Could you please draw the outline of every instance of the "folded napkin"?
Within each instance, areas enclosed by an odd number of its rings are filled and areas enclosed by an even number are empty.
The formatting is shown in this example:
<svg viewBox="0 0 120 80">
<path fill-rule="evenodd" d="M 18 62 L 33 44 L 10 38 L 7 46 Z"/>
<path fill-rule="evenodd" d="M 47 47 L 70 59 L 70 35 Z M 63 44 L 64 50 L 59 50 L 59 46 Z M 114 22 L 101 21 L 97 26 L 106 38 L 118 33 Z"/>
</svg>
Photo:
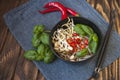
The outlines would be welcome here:
<svg viewBox="0 0 120 80">
<path fill-rule="evenodd" d="M 106 31 L 108 27 L 108 23 L 104 20 L 100 14 L 95 11 L 85 0 L 74 0 L 74 3 L 73 0 L 30 0 L 30 1 L 12 10 L 4 15 L 4 18 L 7 25 L 10 30 L 16 39 L 24 50 L 27 50 L 32 48 L 31 40 L 32 36 L 32 31 L 34 26 L 39 24 L 43 24 L 45 25 L 47 30 L 51 30 L 54 26 L 57 23 L 61 20 L 61 16 L 59 12 L 55 12 L 43 15 L 38 13 L 38 10 L 43 10 L 43 5 L 51 1 L 58 1 L 65 5 L 65 6 L 69 7 L 78 12 L 81 16 L 86 18 L 95 23 L 101 31 L 103 36 L 104 36 Z M 39 62 L 33 61 L 45 77 L 48 80 L 87 80 L 91 75 L 94 69 L 97 57 L 96 55 L 95 57 L 87 61 L 78 63 L 70 63 L 62 61 L 59 59 L 58 59 L 54 62 L 50 64 L 44 64 L 43 62 Z M 113 30 L 111 34 L 111 35 L 106 51 L 105 62 L 104 60 L 103 66 L 102 68 L 106 67 L 119 57 L 120 57 L 120 45 L 117 44 L 120 43 L 120 36 Z"/>
</svg>

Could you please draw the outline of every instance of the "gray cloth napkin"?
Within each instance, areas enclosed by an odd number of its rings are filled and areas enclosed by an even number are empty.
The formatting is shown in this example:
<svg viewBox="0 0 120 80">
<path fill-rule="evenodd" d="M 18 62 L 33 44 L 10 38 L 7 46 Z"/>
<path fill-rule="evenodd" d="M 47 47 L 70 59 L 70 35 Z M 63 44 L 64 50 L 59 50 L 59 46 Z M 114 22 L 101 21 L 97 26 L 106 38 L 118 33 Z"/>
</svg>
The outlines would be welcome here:
<svg viewBox="0 0 120 80">
<path fill-rule="evenodd" d="M 66 6 L 71 8 L 78 12 L 81 16 L 86 18 L 93 22 L 98 26 L 101 31 L 103 36 L 104 36 L 107 29 L 108 23 L 103 19 L 101 15 L 94 10 L 85 0 L 74 0 L 74 3 L 73 0 L 30 0 L 30 1 L 24 4 L 19 7 L 12 10 L 4 15 L 4 18 L 7 25 L 10 30 L 16 39 L 24 50 L 27 50 L 32 48 L 31 42 L 32 34 L 33 27 L 38 24 L 43 24 L 45 25 L 47 30 L 51 30 L 57 22 L 58 23 L 61 19 L 61 13 L 59 12 L 55 12 L 43 15 L 38 13 L 38 10 L 43 10 L 43 5 L 51 1 L 58 1 L 65 5 Z M 38 62 L 34 61 L 34 62 L 39 69 L 43 74 L 47 80 L 87 80 L 91 75 L 94 69 L 95 64 L 96 62 L 97 56 L 95 56 L 95 57 L 87 61 L 80 63 L 70 63 L 62 61 L 59 59 L 58 59 L 54 62 L 50 64 L 45 64 L 42 62 Z M 120 43 L 120 36 L 113 30 L 111 34 L 111 35 L 108 46 L 107 45 L 105 60 L 102 68 L 106 67 L 119 57 L 120 57 L 120 45 L 117 44 Z"/>
</svg>

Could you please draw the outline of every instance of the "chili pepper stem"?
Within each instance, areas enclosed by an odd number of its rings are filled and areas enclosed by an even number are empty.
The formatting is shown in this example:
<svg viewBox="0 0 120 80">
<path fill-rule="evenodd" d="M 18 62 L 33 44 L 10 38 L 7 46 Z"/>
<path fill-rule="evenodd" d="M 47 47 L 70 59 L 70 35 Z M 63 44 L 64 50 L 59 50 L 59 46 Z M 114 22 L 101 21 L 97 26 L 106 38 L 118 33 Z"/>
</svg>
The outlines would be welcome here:
<svg viewBox="0 0 120 80">
<path fill-rule="evenodd" d="M 80 15 L 78 14 L 76 14 L 76 17 L 80 17 Z"/>
</svg>

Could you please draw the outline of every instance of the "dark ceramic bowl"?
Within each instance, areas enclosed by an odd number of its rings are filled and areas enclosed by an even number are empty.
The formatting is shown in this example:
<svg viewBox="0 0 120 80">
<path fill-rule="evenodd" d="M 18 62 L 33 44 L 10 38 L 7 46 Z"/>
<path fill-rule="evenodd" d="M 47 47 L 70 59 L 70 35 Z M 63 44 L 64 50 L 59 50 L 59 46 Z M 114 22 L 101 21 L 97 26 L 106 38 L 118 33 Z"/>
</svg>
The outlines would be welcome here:
<svg viewBox="0 0 120 80">
<path fill-rule="evenodd" d="M 98 36 L 99 40 L 98 47 L 96 53 L 89 57 L 85 59 L 78 61 L 74 61 L 66 60 L 59 55 L 54 49 L 54 44 L 52 42 L 52 38 L 53 34 L 57 29 L 61 27 L 61 25 L 65 24 L 68 20 L 68 18 L 63 20 L 62 20 L 55 25 L 55 27 L 53 27 L 52 31 L 51 29 L 50 38 L 50 47 L 54 54 L 59 58 L 65 61 L 72 62 L 81 62 L 89 59 L 96 55 L 99 51 L 100 45 L 102 38 L 101 32 L 97 26 L 92 22 L 82 17 L 69 17 L 73 19 L 74 24 L 84 24 L 90 26 Z"/>
</svg>

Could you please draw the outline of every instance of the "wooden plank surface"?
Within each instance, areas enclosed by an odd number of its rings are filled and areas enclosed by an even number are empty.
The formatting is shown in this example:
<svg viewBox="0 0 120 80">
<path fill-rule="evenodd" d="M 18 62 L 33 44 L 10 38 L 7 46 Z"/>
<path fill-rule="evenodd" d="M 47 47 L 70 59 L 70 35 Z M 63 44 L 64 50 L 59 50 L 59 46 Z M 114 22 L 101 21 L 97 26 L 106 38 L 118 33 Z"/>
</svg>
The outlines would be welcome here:
<svg viewBox="0 0 120 80">
<path fill-rule="evenodd" d="M 28 1 L 26 0 L 0 0 L 0 80 L 45 80 L 44 76 L 41 74 L 33 63 L 27 60 L 23 57 L 24 51 L 17 42 L 5 24 L 2 15 L 3 17 L 3 14 L 12 9 Z M 110 2 L 108 1 L 112 1 L 112 6 L 111 10 L 116 9 L 116 15 L 114 28 L 119 34 L 120 32 L 120 0 L 88 0 L 86 1 L 99 12 L 104 18 L 107 22 L 109 22 L 110 4 Z M 120 58 L 119 58 L 110 65 L 104 69 L 104 70 L 100 72 L 100 76 L 98 80 L 120 80 Z"/>
</svg>

